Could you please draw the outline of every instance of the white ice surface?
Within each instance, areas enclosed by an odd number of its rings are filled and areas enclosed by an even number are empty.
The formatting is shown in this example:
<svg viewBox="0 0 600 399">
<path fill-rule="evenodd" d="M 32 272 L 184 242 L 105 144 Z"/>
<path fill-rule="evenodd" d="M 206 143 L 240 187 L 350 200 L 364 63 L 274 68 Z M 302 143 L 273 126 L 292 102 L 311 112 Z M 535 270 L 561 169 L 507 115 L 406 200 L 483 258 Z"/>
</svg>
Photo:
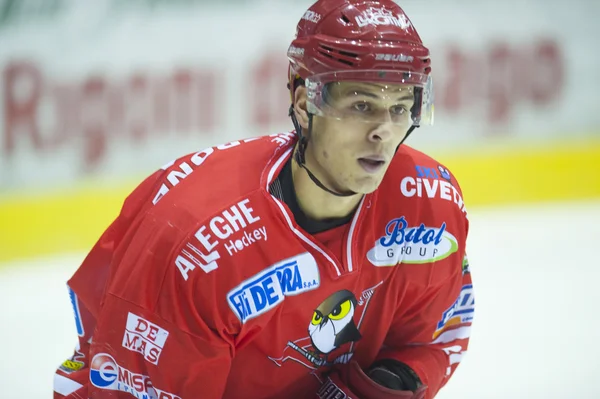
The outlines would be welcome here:
<svg viewBox="0 0 600 399">
<path fill-rule="evenodd" d="M 522 398 L 535 399 L 571 398 L 584 399 L 600 398 L 600 314 L 600 202 L 540 205 L 489 210 L 475 210 L 470 213 L 471 228 L 468 249 L 476 298 L 476 311 L 469 351 L 452 379 L 436 398 L 443 399 Z M 65 282 L 81 261 L 83 253 L 49 259 L 15 262 L 0 268 L 0 398 L 11 399 L 51 398 L 53 373 L 56 366 L 71 354 L 75 341 L 75 328 Z"/>
</svg>

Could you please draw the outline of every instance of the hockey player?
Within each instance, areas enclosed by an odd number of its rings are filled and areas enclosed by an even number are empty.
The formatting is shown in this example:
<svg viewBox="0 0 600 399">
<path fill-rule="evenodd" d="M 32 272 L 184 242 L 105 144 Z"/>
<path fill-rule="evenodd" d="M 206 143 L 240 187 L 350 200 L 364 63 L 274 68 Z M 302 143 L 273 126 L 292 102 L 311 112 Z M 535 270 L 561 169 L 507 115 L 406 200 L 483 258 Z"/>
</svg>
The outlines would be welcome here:
<svg viewBox="0 0 600 399">
<path fill-rule="evenodd" d="M 302 16 L 288 52 L 293 132 L 242 140 L 198 151 L 171 162 L 142 182 L 126 200 L 119 215 L 101 237 L 68 284 L 75 314 L 79 342 L 74 355 L 60 366 L 55 375 L 55 398 L 344 398 L 433 398 L 453 374 L 467 348 L 474 303 L 465 246 L 469 224 L 457 180 L 444 165 L 403 143 L 410 131 L 433 120 L 430 56 L 409 18 L 392 0 L 319 0 Z"/>
</svg>

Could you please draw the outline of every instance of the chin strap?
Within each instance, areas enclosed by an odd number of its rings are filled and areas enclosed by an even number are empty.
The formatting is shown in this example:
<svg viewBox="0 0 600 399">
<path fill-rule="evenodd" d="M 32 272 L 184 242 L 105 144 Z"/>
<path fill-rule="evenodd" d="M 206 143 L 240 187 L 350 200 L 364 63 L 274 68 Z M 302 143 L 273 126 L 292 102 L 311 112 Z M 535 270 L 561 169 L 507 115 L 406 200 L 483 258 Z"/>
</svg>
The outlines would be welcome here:
<svg viewBox="0 0 600 399">
<path fill-rule="evenodd" d="M 412 125 L 409 129 L 400 143 L 398 147 L 400 147 L 409 136 L 419 125 Z"/>
<path fill-rule="evenodd" d="M 420 127 L 417 125 L 412 125 L 407 132 L 402 140 L 397 147 L 395 152 L 396 154 L 400 147 L 413 131 L 418 127 Z"/>
<path fill-rule="evenodd" d="M 289 115 L 293 123 L 299 138 L 297 148 L 294 154 L 294 158 L 300 167 L 306 170 L 307 173 L 310 178 L 318 187 L 335 196 L 342 197 L 348 197 L 358 194 L 354 192 L 340 193 L 327 188 L 305 165 L 305 153 L 308 142 L 308 137 L 304 135 L 293 110 L 293 104 L 289 110 Z M 309 122 L 308 133 L 312 132 L 312 121 L 313 119 L 312 114 L 309 114 Z"/>
</svg>

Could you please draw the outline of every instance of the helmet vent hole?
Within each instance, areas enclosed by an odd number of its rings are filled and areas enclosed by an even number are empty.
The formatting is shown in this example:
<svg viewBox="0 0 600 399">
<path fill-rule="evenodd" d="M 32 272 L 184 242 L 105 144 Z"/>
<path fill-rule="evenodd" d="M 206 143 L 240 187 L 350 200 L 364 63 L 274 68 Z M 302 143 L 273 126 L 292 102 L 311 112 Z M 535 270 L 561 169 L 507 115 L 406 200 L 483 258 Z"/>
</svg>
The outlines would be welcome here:
<svg viewBox="0 0 600 399">
<path fill-rule="evenodd" d="M 344 51 L 336 50 L 328 46 L 320 45 L 319 53 L 324 56 L 328 58 L 333 59 L 338 62 L 346 65 L 353 66 L 354 62 L 351 60 L 344 59 L 340 57 L 349 57 L 354 59 L 358 59 L 358 55 L 354 53 Z"/>
<path fill-rule="evenodd" d="M 339 54 L 342 55 L 354 58 L 357 58 L 357 54 L 349 52 L 343 51 L 339 51 Z"/>
<path fill-rule="evenodd" d="M 348 24 L 350 24 L 350 20 L 346 17 L 348 16 L 342 15 L 340 19 L 343 23 L 347 25 Z"/>
</svg>

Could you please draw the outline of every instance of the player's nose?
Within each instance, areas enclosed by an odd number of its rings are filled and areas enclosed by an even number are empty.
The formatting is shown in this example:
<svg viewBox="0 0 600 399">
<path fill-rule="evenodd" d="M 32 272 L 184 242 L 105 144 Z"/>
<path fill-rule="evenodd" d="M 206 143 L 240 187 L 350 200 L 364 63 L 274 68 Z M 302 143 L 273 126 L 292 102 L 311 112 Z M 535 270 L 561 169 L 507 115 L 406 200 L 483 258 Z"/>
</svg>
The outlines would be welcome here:
<svg viewBox="0 0 600 399">
<path fill-rule="evenodd" d="M 390 141 L 393 137 L 393 124 L 389 121 L 387 122 L 378 124 L 369 132 L 368 137 L 369 141 L 374 142 L 385 142 Z"/>
</svg>

